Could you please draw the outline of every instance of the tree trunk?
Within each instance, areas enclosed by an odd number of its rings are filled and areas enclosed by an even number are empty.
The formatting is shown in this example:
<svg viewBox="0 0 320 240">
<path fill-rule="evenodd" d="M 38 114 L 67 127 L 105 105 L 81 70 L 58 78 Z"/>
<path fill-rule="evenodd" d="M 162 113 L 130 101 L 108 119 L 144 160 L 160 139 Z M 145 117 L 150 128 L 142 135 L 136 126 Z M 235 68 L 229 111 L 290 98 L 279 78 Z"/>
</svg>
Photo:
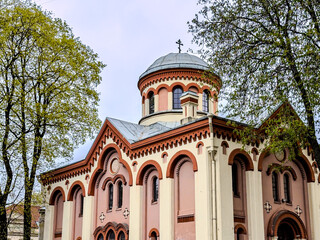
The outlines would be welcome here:
<svg viewBox="0 0 320 240">
<path fill-rule="evenodd" d="M 0 203 L 0 240 L 7 240 L 7 233 L 8 235 L 7 228 L 7 222 L 6 205 L 6 201 L 1 200 Z"/>
<path fill-rule="evenodd" d="M 31 202 L 33 185 L 26 181 L 25 182 L 25 190 L 24 209 L 24 240 L 30 240 L 31 238 L 31 223 L 32 219 L 31 206 Z"/>
</svg>

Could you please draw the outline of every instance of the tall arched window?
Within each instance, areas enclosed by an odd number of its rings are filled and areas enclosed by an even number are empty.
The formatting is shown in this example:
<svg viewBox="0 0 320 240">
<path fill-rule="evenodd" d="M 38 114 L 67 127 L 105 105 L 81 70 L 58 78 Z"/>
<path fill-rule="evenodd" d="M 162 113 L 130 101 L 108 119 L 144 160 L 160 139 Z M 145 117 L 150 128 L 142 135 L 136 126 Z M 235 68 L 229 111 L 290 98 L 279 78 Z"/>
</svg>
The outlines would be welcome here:
<svg viewBox="0 0 320 240">
<path fill-rule="evenodd" d="M 83 194 L 80 194 L 80 211 L 79 216 L 83 216 L 83 212 L 84 200 Z"/>
<path fill-rule="evenodd" d="M 209 112 L 209 95 L 210 97 L 208 90 L 204 90 L 206 91 L 203 91 L 203 105 L 202 103 L 203 111 L 205 112 Z"/>
<path fill-rule="evenodd" d="M 154 93 L 152 92 L 150 92 L 148 97 L 149 99 L 149 114 L 155 113 L 154 112 Z"/>
<path fill-rule="evenodd" d="M 122 208 L 123 198 L 123 186 L 122 181 L 119 181 L 117 187 L 118 185 L 118 208 Z"/>
<path fill-rule="evenodd" d="M 159 181 L 158 177 L 154 177 L 152 181 L 152 202 L 157 202 L 158 200 L 159 183 Z"/>
<path fill-rule="evenodd" d="M 152 231 L 150 239 L 153 240 L 157 240 L 157 235 L 154 231 L 153 233 Z"/>
<path fill-rule="evenodd" d="M 183 91 L 181 87 L 175 87 L 173 90 L 173 109 L 181 109 L 181 105 L 180 98 L 183 92 Z"/>
<path fill-rule="evenodd" d="M 113 206 L 113 184 L 109 184 L 108 191 L 108 195 L 109 193 L 108 198 L 109 198 L 108 207 L 109 210 L 112 210 Z"/>
<path fill-rule="evenodd" d="M 118 236 L 118 240 L 125 240 L 125 234 L 121 231 Z"/>
<path fill-rule="evenodd" d="M 97 239 L 98 240 L 104 240 L 104 238 L 102 234 L 100 234 Z"/>
<path fill-rule="evenodd" d="M 272 187 L 273 197 L 274 201 L 278 202 L 279 200 L 279 193 L 278 174 L 274 171 L 272 174 Z"/>
<path fill-rule="evenodd" d="M 55 203 L 55 222 L 54 227 L 55 225 L 54 234 L 55 238 L 60 238 L 62 233 L 63 213 L 63 197 L 61 193 L 59 193 L 56 198 Z"/>
<path fill-rule="evenodd" d="M 290 181 L 289 176 L 288 174 L 284 174 L 283 182 L 284 184 L 284 196 L 285 200 L 287 203 L 291 203 L 290 192 Z"/>
<path fill-rule="evenodd" d="M 107 240 L 115 240 L 115 232 L 114 234 L 113 230 L 109 230 L 108 234 L 107 235 Z"/>
<path fill-rule="evenodd" d="M 233 163 L 232 168 L 232 185 L 233 195 L 235 196 L 239 196 L 238 178 L 238 168 L 236 163 Z"/>
</svg>

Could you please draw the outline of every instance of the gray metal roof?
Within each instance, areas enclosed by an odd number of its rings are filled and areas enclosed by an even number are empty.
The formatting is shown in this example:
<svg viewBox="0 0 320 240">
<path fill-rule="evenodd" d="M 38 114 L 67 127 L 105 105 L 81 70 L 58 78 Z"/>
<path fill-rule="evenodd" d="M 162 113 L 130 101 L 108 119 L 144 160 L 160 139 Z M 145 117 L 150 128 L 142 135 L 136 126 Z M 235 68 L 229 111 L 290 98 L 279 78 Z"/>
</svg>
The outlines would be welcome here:
<svg viewBox="0 0 320 240">
<path fill-rule="evenodd" d="M 149 67 L 139 78 L 139 80 L 143 77 L 151 73 L 161 70 L 165 69 L 180 68 L 189 68 L 203 70 L 208 70 L 208 64 L 197 56 L 191 55 L 187 53 L 170 53 L 166 55 L 159 58 L 151 65 Z"/>
<path fill-rule="evenodd" d="M 141 125 L 112 118 L 108 117 L 107 118 L 108 120 L 123 136 L 131 144 L 139 141 L 171 130 L 177 127 L 182 126 L 177 122 L 159 122 L 152 124 L 148 126 Z"/>
</svg>

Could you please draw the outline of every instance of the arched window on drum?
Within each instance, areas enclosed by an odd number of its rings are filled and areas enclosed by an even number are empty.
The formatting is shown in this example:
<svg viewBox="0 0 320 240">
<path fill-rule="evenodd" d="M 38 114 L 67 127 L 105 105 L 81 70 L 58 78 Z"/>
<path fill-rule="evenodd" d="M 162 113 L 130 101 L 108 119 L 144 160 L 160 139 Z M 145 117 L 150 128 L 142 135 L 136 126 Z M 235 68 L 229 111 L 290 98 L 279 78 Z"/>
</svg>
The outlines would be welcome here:
<svg viewBox="0 0 320 240">
<path fill-rule="evenodd" d="M 182 88 L 179 86 L 178 86 L 174 88 L 173 91 L 173 109 L 181 109 L 181 103 L 180 98 L 183 92 Z"/>
<path fill-rule="evenodd" d="M 204 90 L 202 96 L 203 96 L 202 103 L 202 108 L 204 112 L 209 112 L 209 108 L 210 102 L 209 103 L 210 98 L 210 94 L 208 90 Z"/>
</svg>

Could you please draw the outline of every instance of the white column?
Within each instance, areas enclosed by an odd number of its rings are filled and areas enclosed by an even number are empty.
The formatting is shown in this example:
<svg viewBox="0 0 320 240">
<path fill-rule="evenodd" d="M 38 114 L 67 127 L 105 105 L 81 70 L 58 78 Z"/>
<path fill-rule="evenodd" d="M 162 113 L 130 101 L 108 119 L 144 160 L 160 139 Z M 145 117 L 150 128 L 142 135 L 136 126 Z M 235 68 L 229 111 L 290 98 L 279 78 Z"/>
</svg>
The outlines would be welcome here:
<svg viewBox="0 0 320 240">
<path fill-rule="evenodd" d="M 211 156 L 207 151 L 203 151 L 203 153 L 199 155 L 196 155 L 198 166 L 198 172 L 195 172 L 195 187 L 196 185 L 195 194 L 195 217 L 196 235 L 196 239 L 206 239 L 211 240 L 213 235 L 212 224 L 212 215 L 213 207 L 212 190 L 211 186 L 212 182 L 211 174 L 212 174 L 211 168 L 212 160 Z"/>
<path fill-rule="evenodd" d="M 130 214 L 129 216 L 130 220 L 130 224 L 129 239 L 142 239 L 142 198 L 143 190 L 142 186 L 139 186 L 135 185 L 130 187 Z"/>
<path fill-rule="evenodd" d="M 231 167 L 228 163 L 227 154 L 223 154 L 221 147 L 217 148 L 217 153 L 215 158 L 216 160 L 217 174 L 216 178 L 217 184 L 216 192 L 217 198 L 217 218 L 218 238 L 219 240 L 230 239 L 234 239 L 234 227 L 233 204 L 232 181 L 232 174 Z"/>
<path fill-rule="evenodd" d="M 311 182 L 307 184 L 308 188 L 309 209 L 310 213 L 310 218 L 311 234 L 311 238 L 314 239 L 320 239 L 320 230 L 319 226 L 320 214 L 320 200 L 319 198 L 320 190 L 319 188 L 320 184 Z"/>
<path fill-rule="evenodd" d="M 63 215 L 62 236 L 62 240 L 71 240 L 72 238 L 72 234 L 74 230 L 73 227 L 73 205 L 74 207 L 73 201 L 65 201 L 63 207 Z"/>
<path fill-rule="evenodd" d="M 85 196 L 84 199 L 83 214 L 82 239 L 86 239 L 88 240 L 93 239 L 93 234 L 94 212 L 95 214 L 94 207 L 94 196 Z"/>
<path fill-rule="evenodd" d="M 159 193 L 160 203 L 160 230 L 159 228 L 160 234 L 160 239 L 165 240 L 174 240 L 174 179 L 170 178 L 163 178 L 160 182 L 160 190 L 159 188 L 160 194 Z"/>
<path fill-rule="evenodd" d="M 255 171 L 246 171 L 246 180 L 247 198 L 247 202 L 248 224 L 248 235 L 252 240 L 257 239 L 264 239 L 265 234 L 264 233 L 264 226 L 263 207 L 262 184 L 262 176 L 261 172 L 256 169 Z"/>
<path fill-rule="evenodd" d="M 54 232 L 53 234 L 54 216 L 54 205 L 46 205 L 45 221 L 44 226 L 44 239 L 48 240 L 52 240 Z"/>
</svg>

